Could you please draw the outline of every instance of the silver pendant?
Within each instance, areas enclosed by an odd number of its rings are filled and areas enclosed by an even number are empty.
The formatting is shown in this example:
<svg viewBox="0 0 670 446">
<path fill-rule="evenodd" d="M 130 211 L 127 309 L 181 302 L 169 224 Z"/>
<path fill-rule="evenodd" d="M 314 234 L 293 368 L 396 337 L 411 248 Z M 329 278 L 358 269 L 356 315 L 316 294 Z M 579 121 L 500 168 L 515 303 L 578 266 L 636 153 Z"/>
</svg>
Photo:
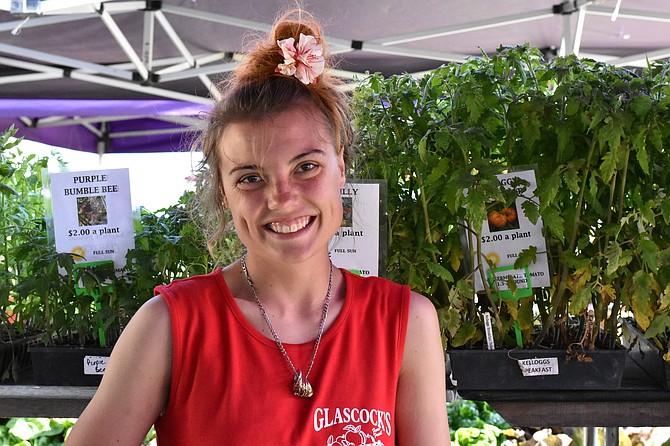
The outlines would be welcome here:
<svg viewBox="0 0 670 446">
<path fill-rule="evenodd" d="M 311 385 L 307 379 L 303 377 L 301 369 L 294 375 L 293 386 L 293 391 L 294 395 L 305 398 L 309 398 L 313 396 L 313 390 Z"/>
</svg>

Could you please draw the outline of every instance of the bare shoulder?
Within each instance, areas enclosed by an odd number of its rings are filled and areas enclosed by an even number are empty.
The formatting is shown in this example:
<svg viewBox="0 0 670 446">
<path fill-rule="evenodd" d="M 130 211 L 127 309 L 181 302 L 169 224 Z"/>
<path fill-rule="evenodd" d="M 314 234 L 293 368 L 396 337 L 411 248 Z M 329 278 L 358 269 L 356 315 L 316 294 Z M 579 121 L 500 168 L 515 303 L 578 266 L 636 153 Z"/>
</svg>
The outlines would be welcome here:
<svg viewBox="0 0 670 446">
<path fill-rule="evenodd" d="M 432 319 L 437 317 L 436 310 L 434 304 L 425 296 L 414 291 L 410 291 L 410 318 L 423 319 Z"/>
<path fill-rule="evenodd" d="M 167 353 L 171 344 L 171 324 L 168 306 L 162 296 L 158 295 L 147 301 L 132 318 L 123 333 L 114 349 L 112 357 L 136 357 L 140 359 L 141 357 Z"/>
<path fill-rule="evenodd" d="M 128 327 L 132 324 L 137 324 L 141 321 L 146 323 L 146 319 L 153 324 L 156 323 L 161 324 L 167 324 L 166 328 L 169 328 L 170 324 L 170 315 L 167 303 L 161 295 L 157 295 L 150 299 L 142 305 L 135 315 L 132 318 Z"/>
<path fill-rule="evenodd" d="M 169 346 L 171 342 L 171 327 L 170 314 L 167 303 L 159 294 L 147 301 L 137 312 L 132 318 L 125 329 L 113 352 L 121 356 L 121 354 L 142 355 L 160 352 L 165 354 L 165 348 Z"/>
<path fill-rule="evenodd" d="M 111 373 L 106 372 L 103 380 L 133 373 L 137 378 L 147 378 L 152 379 L 169 377 L 171 362 L 171 324 L 168 306 L 164 299 L 159 295 L 154 297 L 146 302 L 133 317 L 127 326 L 114 349 L 108 369 Z"/>
<path fill-rule="evenodd" d="M 431 301 L 423 295 L 412 292 L 410 299 L 410 309 L 405 346 L 399 380 L 396 406 L 397 412 L 397 434 L 398 444 L 408 445 L 449 444 L 449 435 L 446 405 L 445 359 L 436 309 Z"/>
<path fill-rule="evenodd" d="M 410 303 L 405 352 L 403 364 L 403 368 L 411 367 L 416 361 L 421 361 L 424 355 L 431 351 L 434 352 L 441 343 L 440 331 L 439 324 L 435 307 L 431 301 L 426 297 L 411 290 L 410 299 Z M 429 346 L 429 350 L 425 349 Z"/>
<path fill-rule="evenodd" d="M 140 444 L 149 429 L 165 406 L 168 396 L 171 372 L 171 329 L 169 309 L 163 298 L 158 295 L 145 303 L 133 317 L 123 332 L 114 348 L 101 383 L 96 393 L 69 435 L 67 445 L 72 446 L 96 444 L 100 445 L 115 444 Z"/>
</svg>

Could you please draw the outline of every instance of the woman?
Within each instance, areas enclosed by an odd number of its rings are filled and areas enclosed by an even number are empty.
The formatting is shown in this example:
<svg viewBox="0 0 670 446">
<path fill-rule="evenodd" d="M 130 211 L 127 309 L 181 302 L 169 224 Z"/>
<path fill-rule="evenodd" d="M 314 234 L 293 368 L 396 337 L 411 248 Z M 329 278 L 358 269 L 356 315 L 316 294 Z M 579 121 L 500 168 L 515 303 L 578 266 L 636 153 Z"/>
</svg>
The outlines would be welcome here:
<svg viewBox="0 0 670 446">
<path fill-rule="evenodd" d="M 257 44 L 229 84 L 223 99 L 214 107 L 201 142 L 207 168 L 204 189 L 217 223 L 209 241 L 214 247 L 225 226 L 225 209 L 231 213 L 236 232 L 248 251 L 239 261 L 216 271 L 156 288 L 158 294 L 138 311 L 115 347 L 99 389 L 70 434 L 67 445 L 139 445 L 151 425 L 155 423 L 159 445 L 378 445 L 449 445 L 446 408 L 444 360 L 435 308 L 428 300 L 404 287 L 380 278 L 361 278 L 331 265 L 327 245 L 341 224 L 343 214 L 340 188 L 344 186 L 347 155 L 352 137 L 346 99 L 326 72 L 321 31 L 312 18 L 301 12 L 284 16 L 276 24 L 268 41 Z"/>
</svg>

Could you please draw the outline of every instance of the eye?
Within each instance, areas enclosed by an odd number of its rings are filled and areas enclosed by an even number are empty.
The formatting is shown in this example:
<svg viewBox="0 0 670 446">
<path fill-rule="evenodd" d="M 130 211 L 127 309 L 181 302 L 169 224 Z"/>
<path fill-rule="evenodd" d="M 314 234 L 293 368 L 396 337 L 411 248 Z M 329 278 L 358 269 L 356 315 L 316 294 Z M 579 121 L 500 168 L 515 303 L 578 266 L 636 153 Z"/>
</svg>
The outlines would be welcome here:
<svg viewBox="0 0 670 446">
<path fill-rule="evenodd" d="M 245 184 L 251 184 L 256 183 L 262 181 L 262 179 L 260 175 L 248 175 L 243 177 L 238 180 L 238 183 Z"/>
<path fill-rule="evenodd" d="M 297 170 L 300 172 L 306 172 L 314 170 L 318 168 L 318 165 L 314 163 L 310 162 L 306 162 L 299 165 Z"/>
</svg>

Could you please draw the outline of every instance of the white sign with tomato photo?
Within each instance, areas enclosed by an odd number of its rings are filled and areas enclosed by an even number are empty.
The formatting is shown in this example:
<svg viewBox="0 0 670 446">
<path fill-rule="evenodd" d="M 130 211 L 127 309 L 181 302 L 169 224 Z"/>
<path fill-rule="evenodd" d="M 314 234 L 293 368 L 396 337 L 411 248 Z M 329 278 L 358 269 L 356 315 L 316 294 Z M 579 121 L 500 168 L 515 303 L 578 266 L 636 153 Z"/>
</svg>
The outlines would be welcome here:
<svg viewBox="0 0 670 446">
<path fill-rule="evenodd" d="M 534 224 L 525 216 L 522 206 L 523 202 L 530 199 L 539 204 L 538 199 L 535 195 L 536 185 L 535 171 L 528 170 L 497 175 L 503 187 L 511 188 L 515 178 L 525 181 L 528 185 L 522 196 L 518 197 L 514 203 L 509 206 L 499 205 L 489 209 L 487 221 L 483 222 L 481 234 L 481 247 L 482 263 L 484 270 L 484 277 L 495 278 L 495 285 L 499 291 L 509 291 L 509 280 L 513 280 L 518 290 L 550 286 L 550 279 L 546 249 L 546 242 L 542 233 L 543 223 L 541 218 Z M 536 262 L 530 264 L 527 269 L 514 269 L 513 265 L 521 252 L 532 246 L 537 248 Z M 476 291 L 481 291 L 485 288 L 482 283 L 480 274 L 475 274 L 475 283 Z M 477 255 L 477 243 L 473 239 L 474 254 Z M 492 271 L 489 267 L 489 262 L 495 266 Z"/>
</svg>

